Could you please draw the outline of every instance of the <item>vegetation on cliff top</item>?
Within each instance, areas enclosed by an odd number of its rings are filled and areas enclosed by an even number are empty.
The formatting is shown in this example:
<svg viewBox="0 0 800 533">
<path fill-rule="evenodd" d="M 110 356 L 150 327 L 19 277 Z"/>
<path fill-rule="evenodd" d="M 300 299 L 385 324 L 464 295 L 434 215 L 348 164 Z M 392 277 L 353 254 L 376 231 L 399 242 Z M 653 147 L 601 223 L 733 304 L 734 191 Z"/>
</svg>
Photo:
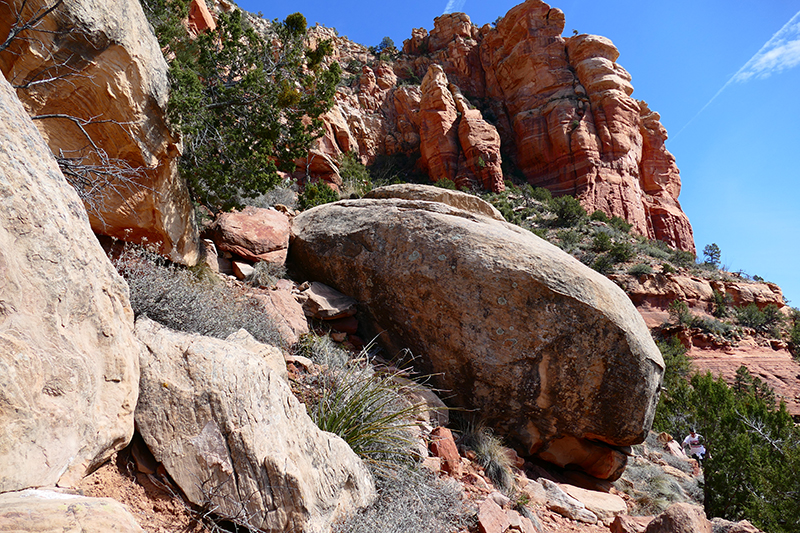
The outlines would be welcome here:
<svg viewBox="0 0 800 533">
<path fill-rule="evenodd" d="M 271 21 L 268 35 L 259 34 L 241 10 L 217 13 L 217 29 L 192 39 L 181 23 L 188 4 L 187 0 L 145 0 L 146 12 L 170 61 L 171 87 L 169 106 L 169 118 L 180 130 L 185 145 L 180 169 L 197 201 L 216 209 L 227 209 L 241 204 L 241 198 L 251 198 L 267 193 L 280 182 L 279 171 L 293 172 L 296 159 L 304 156 L 312 143 L 321 133 L 322 122 L 319 117 L 331 108 L 341 70 L 338 63 L 324 61 L 331 50 L 330 42 L 322 41 L 313 48 L 308 48 L 306 20 L 300 12 L 290 15 L 283 21 Z"/>
</svg>

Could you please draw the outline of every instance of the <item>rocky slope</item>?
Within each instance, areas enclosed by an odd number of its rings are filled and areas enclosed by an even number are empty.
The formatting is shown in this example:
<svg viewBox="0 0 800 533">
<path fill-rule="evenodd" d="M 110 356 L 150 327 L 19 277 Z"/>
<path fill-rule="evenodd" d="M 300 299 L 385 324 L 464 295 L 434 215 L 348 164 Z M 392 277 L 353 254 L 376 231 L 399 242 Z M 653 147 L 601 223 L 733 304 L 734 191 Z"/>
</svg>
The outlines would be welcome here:
<svg viewBox="0 0 800 533">
<path fill-rule="evenodd" d="M 335 108 L 326 116 L 326 134 L 300 172 L 338 183 L 336 160 L 342 152 L 355 151 L 365 163 L 372 163 L 379 155 L 420 155 L 418 166 L 434 181 L 447 178 L 460 185 L 498 191 L 503 189 L 502 158 L 508 158 L 518 170 L 530 183 L 550 189 L 555 195 L 570 194 L 578 197 L 589 212 L 599 209 L 630 221 L 638 233 L 683 250 L 694 250 L 692 228 L 679 203 L 680 177 L 674 158 L 665 148 L 666 133 L 657 116 L 645 103 L 632 98 L 631 76 L 616 62 L 619 53 L 608 38 L 590 35 L 563 38 L 564 13 L 538 0 L 528 0 L 508 12 L 495 26 L 475 27 L 464 13 L 437 16 L 433 30 L 415 29 L 397 59 L 388 63 L 364 57 L 366 52 L 324 28 L 317 28 L 317 37 L 334 39 L 335 56 L 353 80 L 337 91 Z"/>
</svg>

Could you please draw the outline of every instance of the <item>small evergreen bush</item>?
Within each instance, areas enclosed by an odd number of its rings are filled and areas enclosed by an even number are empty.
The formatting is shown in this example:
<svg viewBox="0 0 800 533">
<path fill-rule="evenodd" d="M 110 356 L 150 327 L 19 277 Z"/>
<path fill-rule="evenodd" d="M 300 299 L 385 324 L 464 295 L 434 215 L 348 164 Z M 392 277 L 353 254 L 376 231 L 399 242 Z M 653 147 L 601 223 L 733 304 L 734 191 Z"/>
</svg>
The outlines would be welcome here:
<svg viewBox="0 0 800 533">
<path fill-rule="evenodd" d="M 623 233 L 629 233 L 629 232 L 633 225 L 629 223 L 624 219 L 618 216 L 612 216 L 609 222 L 610 226 L 614 228 Z"/>
<path fill-rule="evenodd" d="M 607 223 L 611 221 L 610 220 L 606 213 L 600 210 L 595 210 L 590 216 L 590 220 L 594 221 L 598 221 Z"/>
<path fill-rule="evenodd" d="M 783 322 L 783 318 L 779 310 L 775 304 L 770 304 L 762 310 L 753 302 L 747 306 L 738 308 L 733 311 L 737 320 L 740 325 L 754 329 L 759 333 L 771 335 L 774 337 L 780 337 L 780 327 Z"/>
<path fill-rule="evenodd" d="M 551 209 L 556 216 L 555 225 L 559 227 L 569 227 L 576 226 L 586 219 L 587 215 L 585 210 L 581 205 L 579 201 L 571 196 L 567 195 L 551 199 L 549 203 Z"/>
<path fill-rule="evenodd" d="M 729 308 L 732 303 L 732 298 L 729 294 L 718 291 L 714 288 L 713 293 L 713 307 L 712 312 L 713 316 L 720 319 L 729 316 Z"/>
<path fill-rule="evenodd" d="M 558 232 L 556 237 L 560 240 L 559 247 L 566 251 L 570 251 L 575 245 L 581 242 L 582 238 L 581 234 L 575 230 L 569 229 L 567 230 L 563 230 Z"/>
<path fill-rule="evenodd" d="M 605 253 L 597 256 L 592 264 L 591 263 L 591 268 L 600 273 L 605 275 L 610 273 L 613 269 L 615 262 L 609 255 Z"/>
<path fill-rule="evenodd" d="M 349 197 L 355 196 L 359 198 L 363 196 L 372 189 L 372 183 L 369 171 L 361 162 L 355 153 L 349 152 L 340 156 L 339 165 L 339 173 L 342 179 L 344 196 Z"/>
<path fill-rule="evenodd" d="M 696 257 L 694 253 L 687 251 L 677 250 L 672 251 L 671 261 L 675 266 L 687 268 L 695 264 Z"/>
<path fill-rule="evenodd" d="M 458 189 L 454 181 L 444 178 L 434 182 L 433 185 L 442 188 L 452 190 L 458 190 Z"/>
<path fill-rule="evenodd" d="M 639 276 L 652 274 L 653 270 L 651 266 L 646 264 L 637 264 L 628 269 L 628 274 L 635 276 Z"/>
<path fill-rule="evenodd" d="M 298 198 L 298 204 L 301 210 L 306 210 L 321 205 L 339 200 L 339 195 L 325 181 L 317 181 L 319 182 L 308 183 Z"/>
<path fill-rule="evenodd" d="M 621 241 L 613 244 L 609 253 L 611 257 L 615 262 L 619 263 L 628 261 L 636 255 L 635 250 L 632 245 L 628 242 Z"/>
<path fill-rule="evenodd" d="M 599 231 L 594 234 L 592 244 L 592 249 L 598 252 L 604 252 L 610 250 L 612 246 L 612 241 L 610 236 L 605 232 Z"/>
</svg>

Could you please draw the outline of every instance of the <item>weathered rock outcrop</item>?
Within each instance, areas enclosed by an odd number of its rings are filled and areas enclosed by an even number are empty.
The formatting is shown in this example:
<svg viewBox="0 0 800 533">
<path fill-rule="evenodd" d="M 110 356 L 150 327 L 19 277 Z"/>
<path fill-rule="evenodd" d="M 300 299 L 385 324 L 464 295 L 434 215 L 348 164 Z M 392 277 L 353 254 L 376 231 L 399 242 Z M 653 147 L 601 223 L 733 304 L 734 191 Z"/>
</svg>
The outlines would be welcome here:
<svg viewBox="0 0 800 533">
<path fill-rule="evenodd" d="M 79 533 L 92 531 L 97 532 L 112 531 L 120 533 L 144 533 L 142 529 L 128 510 L 120 502 L 107 498 L 93 498 L 42 490 L 27 490 L 19 492 L 8 493 L 0 495 L 0 531 L 19 533 Z"/>
<path fill-rule="evenodd" d="M 645 103 L 632 98 L 631 76 L 616 62 L 620 54 L 609 39 L 589 34 L 563 38 L 564 13 L 539 0 L 528 0 L 509 11 L 495 26 L 476 27 L 463 12 L 437 16 L 432 32 L 416 28 L 403 47 L 404 54 L 393 65 L 397 77 L 406 81 L 423 79 L 418 95 L 406 85 L 398 88 L 379 82 L 378 71 L 386 71 L 384 63 L 374 70 L 365 65 L 359 82 L 337 92 L 335 135 L 327 134 L 327 146 L 336 147 L 337 139 L 342 140 L 333 154 L 357 147 L 364 162 L 372 162 L 377 155 L 420 152 L 422 165 L 433 181 L 447 177 L 465 186 L 473 183 L 490 190 L 502 190 L 503 176 L 500 167 L 500 147 L 532 184 L 578 197 L 589 212 L 599 209 L 630 221 L 637 232 L 684 250 L 695 250 L 691 226 L 679 203 L 680 175 L 673 156 L 665 149 L 666 130 Z M 480 104 L 480 110 L 458 105 L 460 94 Z"/>
<path fill-rule="evenodd" d="M 141 391 L 136 413 L 137 426 L 149 448 L 193 503 L 214 505 L 216 513 L 247 526 L 271 532 L 323 533 L 328 531 L 332 522 L 342 514 L 370 503 L 375 491 L 369 472 L 345 442 L 335 435 L 320 431 L 286 384 L 259 355 L 241 346 L 217 339 L 171 331 L 145 318 L 139 318 L 135 332 L 148 348 L 141 361 Z"/>
<path fill-rule="evenodd" d="M 610 478 L 620 473 L 626 457 L 614 448 L 642 441 L 652 420 L 663 363 L 643 321 L 623 292 L 608 280 L 551 245 L 518 227 L 441 204 L 426 201 L 364 199 L 338 202 L 306 211 L 294 219 L 290 259 L 312 279 L 321 281 L 360 301 L 360 320 L 370 336 L 379 333 L 390 354 L 407 347 L 425 362 L 425 370 L 441 378 L 440 386 L 453 391 L 453 403 L 477 409 L 517 448 L 563 465 L 577 465 L 596 476 Z"/>
<path fill-rule="evenodd" d="M 127 443 L 133 432 L 133 412 L 137 401 L 139 345 L 133 334 L 133 318 L 126 284 L 111 265 L 90 228 L 85 212 L 74 190 L 66 183 L 42 138 L 5 79 L 0 79 L 0 406 L 0 492 L 54 484 L 69 485 Z"/>
<path fill-rule="evenodd" d="M 730 296 L 730 306 L 741 307 L 755 303 L 761 310 L 768 305 L 774 305 L 780 308 L 786 307 L 780 286 L 770 283 L 754 283 L 743 281 L 711 280 L 696 276 L 680 274 L 648 274 L 635 277 L 627 276 L 611 276 L 612 280 L 622 287 L 643 315 L 650 327 L 658 326 L 669 318 L 668 306 L 675 300 L 684 301 L 692 311 L 709 314 L 714 310 L 714 291 Z"/>
<path fill-rule="evenodd" d="M 127 166 L 141 171 L 131 184 L 115 182 L 93 195 L 97 209 L 89 213 L 94 231 L 129 241 L 159 243 L 163 253 L 179 263 L 196 264 L 199 254 L 197 232 L 187 189 L 177 170 L 179 151 L 165 118 L 169 87 L 166 62 L 137 0 L 66 0 L 35 29 L 23 33 L 0 56 L 0 70 L 18 88 L 18 94 L 31 116 L 51 116 L 35 122 L 54 154 L 69 157 L 86 157 L 86 163 L 98 163 L 97 150 Z M 0 35 L 6 36 L 20 8 L 24 20 L 50 2 L 43 0 L 12 0 L 0 4 Z M 85 122 L 82 128 L 66 115 Z"/>
</svg>

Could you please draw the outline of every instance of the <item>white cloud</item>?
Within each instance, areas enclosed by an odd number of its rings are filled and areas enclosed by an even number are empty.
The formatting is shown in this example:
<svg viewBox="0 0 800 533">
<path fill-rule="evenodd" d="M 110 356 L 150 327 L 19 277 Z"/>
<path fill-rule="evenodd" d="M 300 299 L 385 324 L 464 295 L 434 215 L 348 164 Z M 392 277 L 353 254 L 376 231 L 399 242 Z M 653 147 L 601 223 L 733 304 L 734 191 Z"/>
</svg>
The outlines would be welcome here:
<svg viewBox="0 0 800 533">
<path fill-rule="evenodd" d="M 745 82 L 754 78 L 761 79 L 766 78 L 775 73 L 779 73 L 783 71 L 800 65 L 800 11 L 776 33 L 733 77 L 731 81 Z"/>
<path fill-rule="evenodd" d="M 447 14 L 455 12 L 459 12 L 462 10 L 466 0 L 448 0 L 448 2 L 443 13 L 443 14 Z"/>
</svg>

